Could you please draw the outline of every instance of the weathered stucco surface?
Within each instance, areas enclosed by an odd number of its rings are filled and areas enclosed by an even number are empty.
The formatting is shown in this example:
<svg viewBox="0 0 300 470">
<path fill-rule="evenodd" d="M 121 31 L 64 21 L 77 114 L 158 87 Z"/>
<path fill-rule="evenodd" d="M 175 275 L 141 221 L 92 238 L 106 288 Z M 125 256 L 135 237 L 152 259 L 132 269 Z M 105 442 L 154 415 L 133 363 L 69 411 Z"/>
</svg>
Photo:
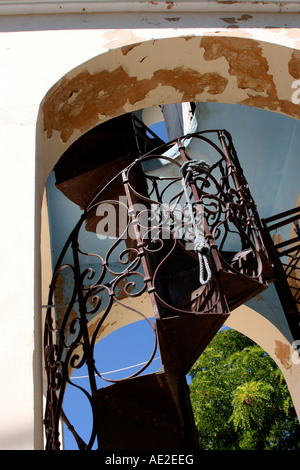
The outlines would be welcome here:
<svg viewBox="0 0 300 470">
<path fill-rule="evenodd" d="M 300 107 L 289 100 L 279 99 L 277 91 L 277 84 L 278 78 L 270 73 L 269 58 L 260 43 L 252 40 L 248 40 L 244 38 L 212 38 L 204 37 L 201 41 L 201 46 L 205 48 L 204 58 L 207 60 L 214 60 L 221 57 L 225 57 L 229 66 L 229 74 L 237 77 L 237 87 L 247 91 L 248 97 L 237 103 L 278 112 L 292 116 L 296 118 L 300 118 Z M 299 55 L 299 51 L 291 51 L 291 56 L 286 73 L 287 78 L 291 68 L 295 69 L 300 67 Z M 288 79 L 286 79 L 286 88 L 289 88 Z"/>
<path fill-rule="evenodd" d="M 275 340 L 275 352 L 276 356 L 285 369 L 290 369 L 292 365 L 291 356 L 292 356 L 291 352 L 291 348 L 289 344 L 284 343 L 278 340 Z"/>
<path fill-rule="evenodd" d="M 84 132 L 101 122 L 134 109 L 152 104 L 180 101 L 214 101 L 241 104 L 278 112 L 300 119 L 300 107 L 292 102 L 291 83 L 300 76 L 300 51 L 252 39 L 251 37 L 229 37 L 215 34 L 201 37 L 190 36 L 141 42 L 115 49 L 84 64 L 64 77 L 49 91 L 42 106 L 44 131 L 49 139 L 53 136 L 53 131 L 57 131 L 62 142 L 67 143 L 75 131 Z M 274 57 L 282 52 L 278 74 L 274 65 Z M 281 91 L 286 90 L 284 99 Z"/>
<path fill-rule="evenodd" d="M 215 73 L 206 73 L 202 74 L 194 70 L 178 67 L 172 70 L 159 70 L 155 71 L 152 78 L 140 80 L 127 74 L 121 65 L 112 72 L 102 71 L 92 75 L 87 71 L 80 72 L 76 77 L 69 80 L 65 78 L 57 85 L 53 89 L 49 98 L 43 108 L 44 114 L 44 129 L 47 133 L 47 137 L 51 137 L 54 129 L 60 132 L 61 139 L 64 143 L 71 137 L 75 128 L 83 132 L 98 124 L 100 115 L 112 117 L 126 113 L 125 107 L 128 102 L 132 105 L 145 99 L 146 95 L 160 85 L 170 86 L 180 93 L 183 101 L 193 100 L 195 96 L 201 93 L 207 88 L 210 95 L 222 93 L 227 85 L 227 79 Z"/>
<path fill-rule="evenodd" d="M 300 77 L 300 50 L 294 50 L 292 53 L 292 55 L 288 65 L 289 65 L 289 71 L 290 75 L 296 79 L 299 79 Z"/>
</svg>

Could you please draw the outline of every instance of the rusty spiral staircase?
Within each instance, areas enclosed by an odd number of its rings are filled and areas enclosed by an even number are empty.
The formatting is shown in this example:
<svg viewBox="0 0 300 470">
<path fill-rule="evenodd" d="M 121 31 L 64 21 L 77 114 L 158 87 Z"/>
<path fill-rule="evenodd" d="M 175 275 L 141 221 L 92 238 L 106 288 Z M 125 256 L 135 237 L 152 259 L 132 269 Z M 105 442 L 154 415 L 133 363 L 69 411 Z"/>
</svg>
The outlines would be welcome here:
<svg viewBox="0 0 300 470">
<path fill-rule="evenodd" d="M 57 188 L 85 211 L 69 237 L 55 267 L 50 287 L 44 337 L 46 371 L 48 383 L 45 417 L 46 449 L 59 449 L 61 445 L 59 427 L 61 419 L 70 427 L 80 449 L 89 449 L 96 445 L 98 449 L 119 450 L 197 450 L 198 442 L 189 396 L 186 374 L 234 309 L 267 288 L 267 283 L 274 280 L 273 264 L 266 249 L 262 225 L 229 134 L 223 130 L 199 132 L 165 144 L 151 134 L 147 134 L 144 126 L 127 115 L 101 126 L 99 135 L 87 135 L 61 158 L 55 169 Z M 141 308 L 138 313 L 142 318 L 155 317 L 153 330 L 155 350 L 159 349 L 162 367 L 157 373 L 147 373 L 147 367 L 153 359 L 154 352 L 139 372 L 126 379 L 114 381 L 104 388 L 97 388 L 95 376 L 100 375 L 94 356 L 95 347 L 115 310 L 116 305 L 129 315 L 136 310 L 136 301 L 148 298 L 146 312 Z M 87 365 L 91 392 L 83 391 L 89 400 L 93 415 L 93 421 L 89 442 L 84 442 L 63 411 L 63 399 L 67 384 L 72 387 L 72 372 L 81 368 L 83 364 Z M 100 233 L 106 227 L 98 213 L 103 204 L 113 206 L 117 217 L 116 232 L 106 253 L 84 251 L 80 243 L 80 230 Z M 206 162 L 193 160 L 188 150 L 191 139 L 210 149 Z M 62 303 L 60 293 L 62 276 L 68 277 L 71 288 L 67 302 Z M 117 247 L 121 270 L 116 270 L 109 261 Z M 102 160 L 95 159 L 89 147 L 96 148 Z M 168 156 L 168 149 L 178 149 L 175 159 Z M 68 251 L 73 262 L 65 261 Z"/>
</svg>

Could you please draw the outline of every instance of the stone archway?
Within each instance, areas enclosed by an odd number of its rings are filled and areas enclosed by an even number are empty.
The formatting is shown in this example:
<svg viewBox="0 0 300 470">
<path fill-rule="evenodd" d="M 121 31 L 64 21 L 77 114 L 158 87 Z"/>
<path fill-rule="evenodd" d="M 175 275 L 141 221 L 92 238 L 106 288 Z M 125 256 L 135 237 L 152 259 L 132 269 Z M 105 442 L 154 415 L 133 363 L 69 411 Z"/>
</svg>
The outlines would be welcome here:
<svg viewBox="0 0 300 470">
<path fill-rule="evenodd" d="M 294 80 L 300 78 L 300 51 L 276 44 L 256 40 L 247 33 L 240 31 L 241 37 L 233 37 L 216 33 L 205 36 L 187 36 L 148 41 L 123 46 L 96 57 L 72 70 L 51 88 L 45 97 L 40 108 L 37 133 L 39 194 L 43 194 L 45 183 L 50 172 L 63 153 L 78 137 L 98 124 L 125 113 L 146 107 L 177 102 L 192 101 L 212 102 L 239 104 L 264 109 L 283 114 L 300 120 L 300 106 L 292 102 Z M 264 348 L 277 363 L 286 379 L 299 416 L 300 402 L 297 391 L 300 386 L 300 381 L 297 364 L 293 364 L 290 359 L 293 350 L 287 338 L 283 337 L 274 327 L 272 331 L 276 337 L 271 338 L 267 331 L 273 325 L 265 319 L 263 322 L 255 310 L 247 309 L 247 327 L 240 325 L 242 312 L 238 309 L 229 321 L 230 326 L 248 335 Z"/>
</svg>

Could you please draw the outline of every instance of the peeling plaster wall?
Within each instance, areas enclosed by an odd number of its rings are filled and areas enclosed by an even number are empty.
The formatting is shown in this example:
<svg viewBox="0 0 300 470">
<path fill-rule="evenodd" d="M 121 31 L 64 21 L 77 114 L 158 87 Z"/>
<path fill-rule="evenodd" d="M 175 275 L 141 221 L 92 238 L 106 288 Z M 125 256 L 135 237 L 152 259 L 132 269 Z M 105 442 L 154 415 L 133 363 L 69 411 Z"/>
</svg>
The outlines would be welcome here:
<svg viewBox="0 0 300 470">
<path fill-rule="evenodd" d="M 239 35 L 219 32 L 215 34 L 199 32 L 205 36 L 187 36 L 139 42 L 130 47 L 122 47 L 114 49 L 87 62 L 73 70 L 52 87 L 42 104 L 40 119 L 47 145 L 57 149 L 61 145 L 61 153 L 81 134 L 97 124 L 123 113 L 157 104 L 194 100 L 241 104 L 277 112 L 299 119 L 300 115 L 300 106 L 292 102 L 292 84 L 297 76 L 298 50 L 261 41 L 253 40 L 250 33 L 239 30 Z"/>
<path fill-rule="evenodd" d="M 91 127 L 121 113 L 161 103 L 190 100 L 240 103 L 271 110 L 300 119 L 300 106 L 291 102 L 291 86 L 293 81 L 300 78 L 300 50 L 299 16 L 295 13 L 261 13 L 244 11 L 241 6 L 239 11 L 183 12 L 170 8 L 162 12 L 121 13 L 85 14 L 0 16 L 1 89 L 0 124 L 2 155 L 1 182 L 1 212 L 4 223 L 1 233 L 1 326 L 3 332 L 1 345 L 0 374 L 7 379 L 0 393 L 1 449 L 39 449 L 43 447 L 42 435 L 41 368 L 40 271 L 40 252 L 45 249 L 44 239 L 40 239 L 41 207 L 45 183 L 55 163 L 70 144 Z M 50 267 L 43 265 L 44 275 Z"/>
</svg>

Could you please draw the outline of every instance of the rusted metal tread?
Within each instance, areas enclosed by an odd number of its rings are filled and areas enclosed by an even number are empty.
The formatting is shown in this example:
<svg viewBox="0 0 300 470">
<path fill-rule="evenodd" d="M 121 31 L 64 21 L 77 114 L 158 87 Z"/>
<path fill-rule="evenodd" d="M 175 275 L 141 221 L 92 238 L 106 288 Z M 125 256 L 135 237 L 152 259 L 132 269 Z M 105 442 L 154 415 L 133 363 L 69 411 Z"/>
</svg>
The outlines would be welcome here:
<svg viewBox="0 0 300 470">
<path fill-rule="evenodd" d="M 186 444 L 184 424 L 172 390 L 165 374 L 161 372 L 137 377 L 123 381 L 99 390 L 94 398 L 95 402 L 95 424 L 98 437 L 99 449 L 112 450 L 116 449 L 121 450 L 171 450 L 186 449 Z"/>
<path fill-rule="evenodd" d="M 196 313 L 187 315 L 165 318 L 161 320 L 157 320 L 157 328 L 162 362 L 166 369 L 171 370 L 174 375 L 179 378 L 187 374 L 194 363 L 219 330 L 229 316 L 229 313 L 220 314 L 208 313 Z"/>
</svg>

